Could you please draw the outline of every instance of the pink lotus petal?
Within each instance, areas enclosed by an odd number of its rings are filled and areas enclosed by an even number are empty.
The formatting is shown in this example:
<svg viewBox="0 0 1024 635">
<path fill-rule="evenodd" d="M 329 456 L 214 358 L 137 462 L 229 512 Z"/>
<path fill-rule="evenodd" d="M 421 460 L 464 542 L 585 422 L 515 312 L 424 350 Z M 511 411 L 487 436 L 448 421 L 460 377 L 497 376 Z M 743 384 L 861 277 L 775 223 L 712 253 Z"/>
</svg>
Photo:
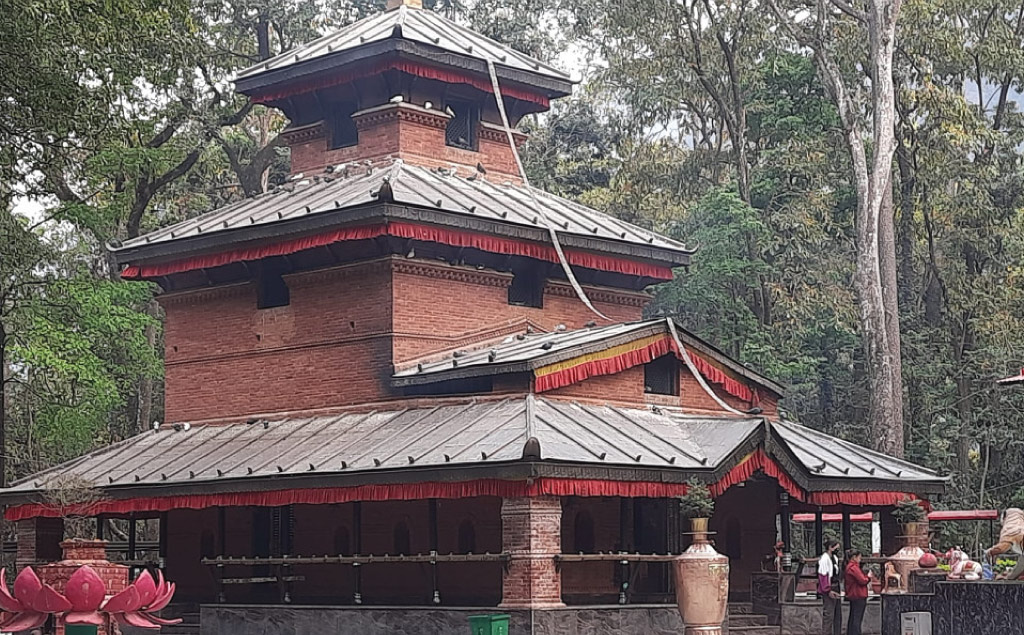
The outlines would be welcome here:
<svg viewBox="0 0 1024 635">
<path fill-rule="evenodd" d="M 133 584 L 137 589 L 139 597 L 139 606 L 146 606 L 156 597 L 157 591 L 156 585 L 150 573 L 146 569 L 140 575 Z"/>
<path fill-rule="evenodd" d="M 52 587 L 44 584 L 41 589 L 31 600 L 25 603 L 32 609 L 44 613 L 59 613 L 67 611 L 72 608 L 70 601 Z"/>
<path fill-rule="evenodd" d="M 136 612 L 115 613 L 114 617 L 119 623 L 146 629 L 159 629 L 160 625 L 154 622 L 149 621 L 148 617 Z"/>
<path fill-rule="evenodd" d="M 6 583 L 6 570 L 0 567 L 0 610 L 17 613 L 24 610 L 23 604 L 14 598 L 10 592 Z"/>
<path fill-rule="evenodd" d="M 104 624 L 104 618 L 98 611 L 85 611 L 77 612 L 73 611 L 66 614 L 63 619 L 66 624 L 86 624 L 100 626 Z"/>
<path fill-rule="evenodd" d="M 72 574 L 66 586 L 65 595 L 71 603 L 73 612 L 87 612 L 97 610 L 102 603 L 106 595 L 106 590 L 104 582 L 90 566 L 84 565 Z"/>
<path fill-rule="evenodd" d="M 140 607 L 138 592 L 134 585 L 130 585 L 122 591 L 109 598 L 100 610 L 109 613 L 121 613 L 129 611 L 137 611 Z"/>
<path fill-rule="evenodd" d="M 48 617 L 46 614 L 34 611 L 26 611 L 24 612 L 12 614 L 8 619 L 0 623 L 0 630 L 7 632 L 19 632 L 33 629 L 43 625 L 46 621 Z"/>
<path fill-rule="evenodd" d="M 147 612 L 155 612 L 161 610 L 167 606 L 172 599 L 176 589 L 176 585 L 173 583 L 167 583 L 163 595 L 158 596 L 148 607 L 144 607 Z"/>
<path fill-rule="evenodd" d="M 30 605 L 35 596 L 42 588 L 42 583 L 31 567 L 26 567 L 18 574 L 14 584 L 14 590 L 16 599 L 24 605 Z"/>
<path fill-rule="evenodd" d="M 173 625 L 181 623 L 183 618 L 165 619 L 161 618 L 148 613 L 149 612 L 142 612 L 141 614 L 145 616 L 148 619 L 158 624 L 163 625 Z"/>
</svg>

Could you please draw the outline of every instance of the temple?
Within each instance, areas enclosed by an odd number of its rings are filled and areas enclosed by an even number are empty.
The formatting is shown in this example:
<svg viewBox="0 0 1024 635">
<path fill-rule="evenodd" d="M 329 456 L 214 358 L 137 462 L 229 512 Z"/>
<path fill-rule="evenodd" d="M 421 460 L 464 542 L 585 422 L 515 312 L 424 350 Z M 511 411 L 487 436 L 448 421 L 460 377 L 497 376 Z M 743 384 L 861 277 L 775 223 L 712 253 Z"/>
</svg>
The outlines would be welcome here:
<svg viewBox="0 0 1024 635">
<path fill-rule="evenodd" d="M 113 251 L 126 279 L 156 282 L 165 316 L 165 420 L 156 428 L 15 483 L 0 492 L 8 520 L 17 521 L 19 565 L 54 559 L 68 516 L 96 517 L 99 537 L 111 519 L 143 520 L 159 524 L 158 544 L 147 553 L 133 542 L 122 556 L 137 566 L 159 567 L 177 586 L 176 607 L 194 633 L 297 633 L 295 621 L 330 622 L 338 633 L 382 633 L 405 620 L 429 620 L 431 633 L 463 632 L 469 611 L 500 609 L 513 615 L 513 633 L 586 633 L 588 620 L 612 621 L 628 632 L 659 633 L 676 619 L 668 560 L 686 546 L 675 501 L 693 478 L 708 484 L 717 500 L 712 525 L 718 550 L 730 556 L 732 601 L 752 602 L 752 584 L 778 539 L 789 544 L 789 514 L 884 512 L 907 495 L 927 499 L 942 493 L 946 481 L 931 471 L 785 420 L 778 412 L 786 388 L 673 323 L 644 313 L 652 298 L 647 291 L 699 256 L 682 243 L 525 185 L 512 146 L 526 141 L 515 124 L 573 90 L 566 74 L 419 7 L 417 0 L 390 1 L 388 10 L 240 73 L 236 89 L 287 116 L 292 176 L 283 186 L 126 242 Z M 569 267 L 596 311 L 587 308 L 565 273 L 551 229 Z M 84 502 L 59 494 L 68 489 L 92 492 Z M 882 513 L 883 543 L 896 526 Z M 505 130 L 496 92 L 514 129 Z"/>
</svg>

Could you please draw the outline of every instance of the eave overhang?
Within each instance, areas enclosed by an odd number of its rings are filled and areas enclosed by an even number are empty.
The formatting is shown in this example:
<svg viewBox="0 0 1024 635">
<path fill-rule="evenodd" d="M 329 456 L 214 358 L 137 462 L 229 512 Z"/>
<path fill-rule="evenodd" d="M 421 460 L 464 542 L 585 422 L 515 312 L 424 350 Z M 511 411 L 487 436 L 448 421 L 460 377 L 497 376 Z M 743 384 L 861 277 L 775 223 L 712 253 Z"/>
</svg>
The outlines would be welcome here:
<svg viewBox="0 0 1024 635">
<path fill-rule="evenodd" d="M 454 68 L 489 78 L 487 64 L 484 60 L 443 50 L 413 41 L 392 38 L 386 40 L 368 43 L 358 47 L 296 63 L 291 66 L 236 78 L 235 83 L 237 91 L 259 99 L 260 94 L 270 87 L 280 88 L 293 83 L 299 83 L 316 75 L 336 70 L 342 67 L 369 61 L 377 61 L 389 55 L 442 67 Z M 545 74 L 533 73 L 496 64 L 495 69 L 499 80 L 511 82 L 525 89 L 531 89 L 553 99 L 571 95 L 574 83 L 569 78 L 561 79 Z"/>
<path fill-rule="evenodd" d="M 407 221 L 458 229 L 541 243 L 550 242 L 548 232 L 544 229 L 502 223 L 429 208 L 389 203 L 374 203 L 356 207 L 346 207 L 335 211 L 321 212 L 274 223 L 222 230 L 208 235 L 192 236 L 174 240 L 112 249 L 116 262 L 120 265 L 156 264 L 199 255 L 213 253 L 228 247 L 232 248 L 288 239 L 315 234 L 320 231 L 390 221 Z M 680 251 L 587 237 L 573 234 L 559 234 L 559 240 L 565 247 L 616 255 L 675 266 L 688 266 L 693 251 Z"/>
</svg>

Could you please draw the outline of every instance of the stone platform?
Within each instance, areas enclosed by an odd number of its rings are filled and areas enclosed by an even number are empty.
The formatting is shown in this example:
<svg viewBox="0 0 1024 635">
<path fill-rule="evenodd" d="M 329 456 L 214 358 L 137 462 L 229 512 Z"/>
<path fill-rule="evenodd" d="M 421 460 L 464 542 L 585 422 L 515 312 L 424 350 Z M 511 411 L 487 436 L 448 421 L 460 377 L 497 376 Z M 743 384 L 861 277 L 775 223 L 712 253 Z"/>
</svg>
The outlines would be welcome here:
<svg viewBox="0 0 1024 635">
<path fill-rule="evenodd" d="M 538 610 L 502 610 L 490 608 L 376 607 L 278 606 L 220 605 L 203 605 L 201 609 L 201 635 L 319 635 L 326 632 L 335 635 L 466 635 L 469 631 L 469 615 L 503 613 L 511 615 L 509 635 L 678 635 L 683 632 L 683 624 L 674 605 L 583 606 Z"/>
<path fill-rule="evenodd" d="M 980 581 L 972 582 L 952 581 L 934 583 L 934 593 L 919 593 L 883 596 L 882 635 L 901 635 L 901 613 L 923 611 L 932 613 L 932 635 L 1018 635 L 1024 631 L 1024 582 Z"/>
</svg>

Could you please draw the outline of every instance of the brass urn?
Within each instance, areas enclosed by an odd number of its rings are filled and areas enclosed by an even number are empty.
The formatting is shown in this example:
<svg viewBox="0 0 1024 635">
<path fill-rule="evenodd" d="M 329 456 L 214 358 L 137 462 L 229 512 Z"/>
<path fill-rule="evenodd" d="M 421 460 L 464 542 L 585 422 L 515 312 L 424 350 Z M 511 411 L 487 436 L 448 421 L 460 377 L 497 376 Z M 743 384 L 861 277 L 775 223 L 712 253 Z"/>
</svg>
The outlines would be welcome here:
<svg viewBox="0 0 1024 635">
<path fill-rule="evenodd" d="M 695 518 L 691 520 L 692 545 L 673 561 L 677 604 L 684 623 L 686 635 L 722 635 L 722 625 L 726 618 L 729 582 L 729 562 L 727 557 L 716 552 L 708 540 L 708 518 Z"/>
</svg>

